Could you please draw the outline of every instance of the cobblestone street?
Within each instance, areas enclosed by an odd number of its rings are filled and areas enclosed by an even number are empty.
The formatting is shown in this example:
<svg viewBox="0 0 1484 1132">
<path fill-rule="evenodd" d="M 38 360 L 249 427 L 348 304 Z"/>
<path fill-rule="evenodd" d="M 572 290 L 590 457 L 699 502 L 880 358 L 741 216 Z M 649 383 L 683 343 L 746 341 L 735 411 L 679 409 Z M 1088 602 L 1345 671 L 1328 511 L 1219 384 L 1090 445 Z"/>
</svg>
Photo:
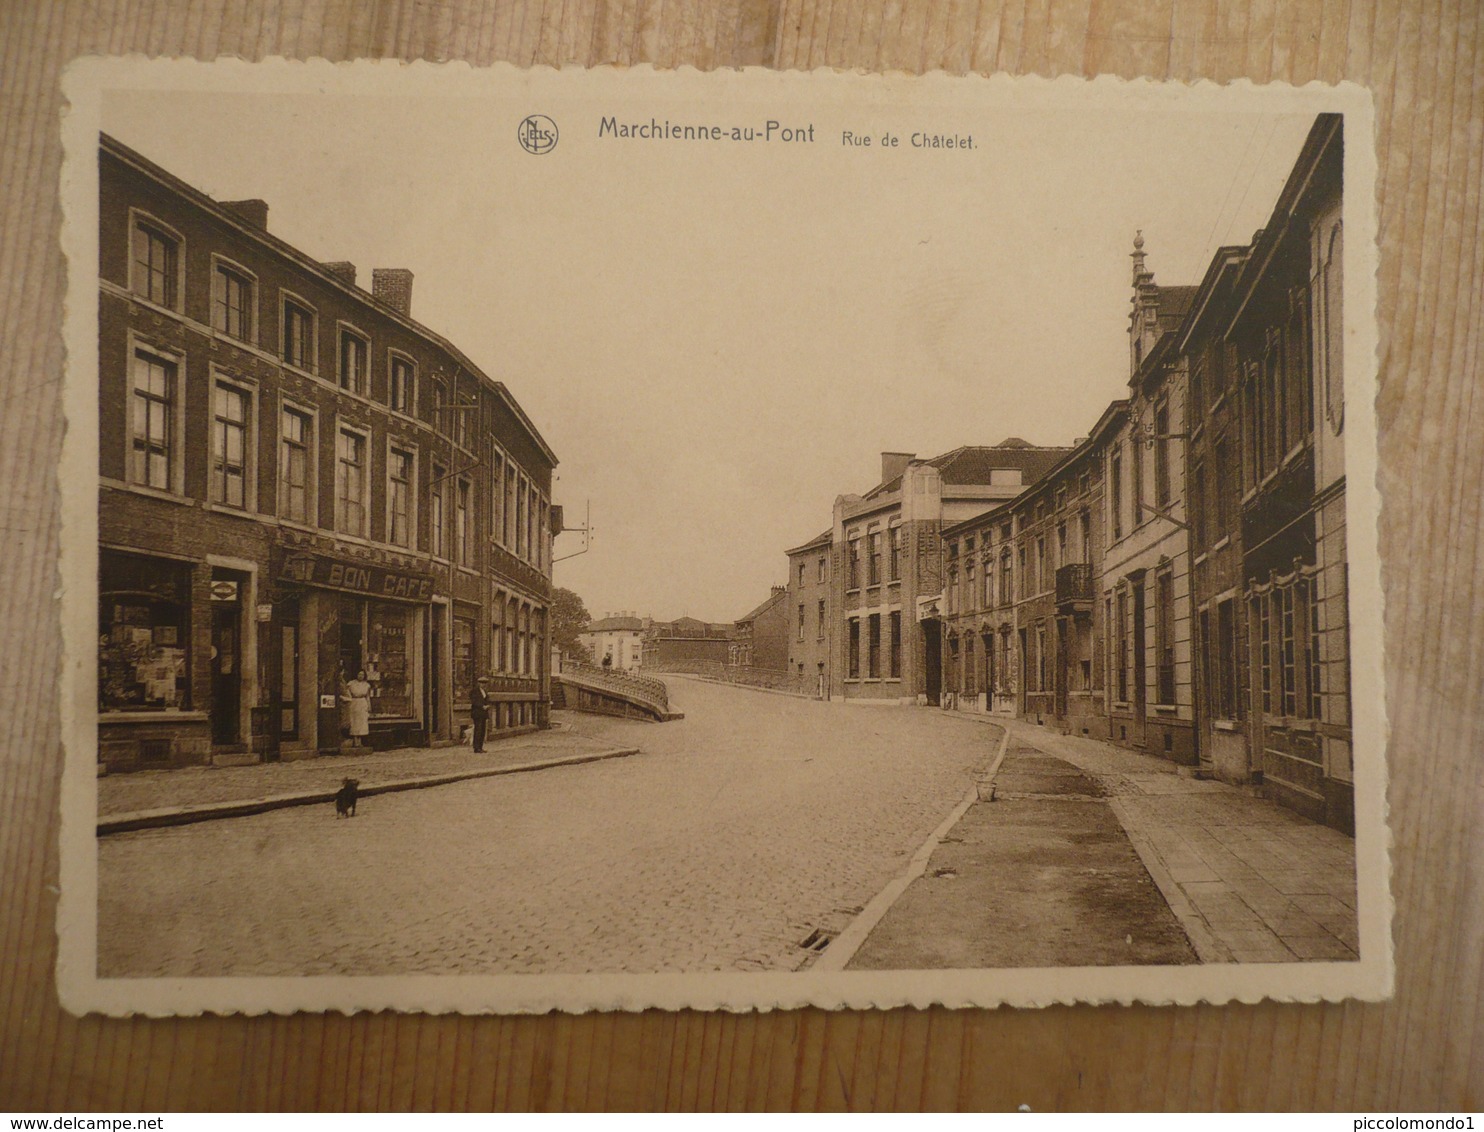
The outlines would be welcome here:
<svg viewBox="0 0 1484 1132">
<path fill-rule="evenodd" d="M 355 820 L 337 820 L 328 805 L 112 836 L 99 840 L 99 974 L 105 977 L 328 974 L 633 972 L 796 969 L 813 955 L 800 945 L 813 930 L 838 931 L 891 879 L 953 808 L 997 747 L 997 729 L 912 708 L 856 708 L 676 679 L 671 701 L 687 718 L 662 724 L 572 716 L 574 732 L 598 742 L 643 748 L 639 756 L 367 798 Z"/>
</svg>

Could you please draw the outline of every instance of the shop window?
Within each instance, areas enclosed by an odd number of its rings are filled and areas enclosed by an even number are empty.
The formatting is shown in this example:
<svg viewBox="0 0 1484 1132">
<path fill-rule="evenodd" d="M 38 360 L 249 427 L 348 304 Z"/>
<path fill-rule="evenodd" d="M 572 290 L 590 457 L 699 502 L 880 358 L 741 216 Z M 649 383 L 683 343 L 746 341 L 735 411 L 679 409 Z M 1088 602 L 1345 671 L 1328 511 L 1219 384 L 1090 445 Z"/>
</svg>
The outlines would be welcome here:
<svg viewBox="0 0 1484 1132">
<path fill-rule="evenodd" d="M 103 550 L 100 559 L 98 678 L 100 711 L 181 711 L 190 709 L 189 661 L 191 571 L 188 565 Z"/>
<path fill-rule="evenodd" d="M 133 363 L 131 474 L 133 482 L 162 490 L 172 490 L 175 475 L 175 436 L 178 392 L 176 363 L 144 349 L 135 349 Z"/>
<path fill-rule="evenodd" d="M 311 308 L 285 296 L 282 303 L 282 358 L 286 364 L 310 372 L 315 371 L 315 315 Z"/>
<path fill-rule="evenodd" d="M 297 409 L 285 407 L 281 415 L 281 426 L 279 476 L 279 513 L 283 518 L 297 522 L 306 523 L 310 521 L 310 472 L 313 466 L 311 450 L 313 434 L 313 417 Z"/>
<path fill-rule="evenodd" d="M 364 537 L 366 528 L 366 456 L 367 442 L 362 434 L 346 429 L 340 429 L 337 439 L 336 487 L 336 531 Z"/>
<path fill-rule="evenodd" d="M 410 415 L 413 411 L 415 404 L 415 371 L 412 361 L 400 355 L 391 353 L 389 367 L 389 405 L 393 410 Z"/>
<path fill-rule="evenodd" d="M 254 297 L 255 282 L 250 275 L 238 268 L 219 262 L 215 266 L 213 276 L 213 329 L 238 340 L 250 341 L 253 333 Z"/>
<path fill-rule="evenodd" d="M 212 435 L 212 502 L 226 506 L 241 509 L 247 507 L 248 459 L 249 446 L 247 437 L 249 421 L 250 393 L 245 389 L 219 381 L 214 388 Z"/>
<path fill-rule="evenodd" d="M 340 387 L 355 394 L 364 396 L 367 392 L 369 348 L 367 339 L 355 331 L 342 327 L 339 334 L 338 361 L 338 380 Z"/>
<path fill-rule="evenodd" d="M 132 232 L 132 289 L 135 294 L 159 306 L 176 310 L 179 290 L 180 240 L 160 226 L 143 220 L 135 220 Z"/>
<path fill-rule="evenodd" d="M 388 542 L 403 547 L 410 547 L 412 524 L 412 491 L 414 471 L 414 456 L 412 452 L 392 447 L 389 453 L 388 466 Z"/>
<path fill-rule="evenodd" d="M 415 610 L 409 606 L 387 603 L 367 602 L 365 649 L 363 668 L 372 687 L 371 712 L 373 718 L 390 719 L 410 719 L 415 717 L 410 644 L 416 639 L 413 631 Z"/>
<path fill-rule="evenodd" d="M 455 702 L 468 703 L 475 679 L 474 621 L 456 616 L 453 621 L 454 636 L 453 643 L 453 689 Z"/>
</svg>

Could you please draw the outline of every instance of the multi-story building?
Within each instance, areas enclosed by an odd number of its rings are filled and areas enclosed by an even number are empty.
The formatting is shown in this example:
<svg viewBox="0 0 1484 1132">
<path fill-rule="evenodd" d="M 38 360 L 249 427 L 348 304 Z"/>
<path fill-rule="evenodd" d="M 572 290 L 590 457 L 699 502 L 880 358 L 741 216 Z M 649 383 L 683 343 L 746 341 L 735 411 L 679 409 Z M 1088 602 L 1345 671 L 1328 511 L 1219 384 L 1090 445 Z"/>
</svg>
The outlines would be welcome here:
<svg viewBox="0 0 1484 1132">
<path fill-rule="evenodd" d="M 1321 115 L 1314 125 L 1268 221 L 1253 242 L 1235 287 L 1225 339 L 1235 350 L 1231 395 L 1240 398 L 1240 534 L 1247 631 L 1250 764 L 1269 794 L 1306 815 L 1347 830 L 1353 829 L 1343 431 L 1342 224 L 1343 137 L 1341 116 Z"/>
<path fill-rule="evenodd" d="M 830 690 L 831 558 L 832 531 L 827 530 L 808 542 L 786 552 L 789 560 L 789 578 L 786 601 L 790 616 L 787 668 L 797 679 L 800 690 L 812 692 L 817 698 L 827 698 Z"/>
<path fill-rule="evenodd" d="M 788 672 L 789 627 L 790 623 L 786 586 L 774 585 L 769 598 L 734 623 L 728 662 L 731 666 L 782 674 Z"/>
<path fill-rule="evenodd" d="M 1013 437 L 996 446 L 959 448 L 925 461 L 904 453 L 882 453 L 881 483 L 863 495 L 842 495 L 835 502 L 827 570 L 829 590 L 824 607 L 829 618 L 827 675 L 831 697 L 937 703 L 942 695 L 942 634 L 944 565 L 940 542 L 943 527 L 981 514 L 1014 497 L 1069 452 L 1066 448 L 1039 448 Z M 790 552 L 791 570 L 813 554 L 820 539 Z"/>
<path fill-rule="evenodd" d="M 636 672 L 641 668 L 644 636 L 646 628 L 645 621 L 631 613 L 611 613 L 603 618 L 589 622 L 578 636 L 578 640 L 588 652 L 593 663 L 623 671 Z"/>
<path fill-rule="evenodd" d="M 1097 597 L 1104 534 L 1103 475 L 1110 438 L 1123 426 L 1126 402 L 1112 403 L 1090 435 L 1016 499 L 974 519 L 945 528 L 943 535 L 945 562 L 945 688 L 960 709 L 1016 714 L 1072 732 L 1106 739 L 1108 718 L 1104 693 L 1103 608 Z"/>
<path fill-rule="evenodd" d="M 347 729 L 343 694 L 360 673 L 370 686 L 370 742 L 377 746 L 433 743 L 458 737 L 476 675 L 493 675 L 491 725 L 500 730 L 546 725 L 549 702 L 547 623 L 552 539 L 561 519 L 549 500 L 555 456 L 510 393 L 446 340 L 411 318 L 411 272 L 374 270 L 370 293 L 358 287 L 352 264 L 319 262 L 269 233 L 264 201 L 217 202 L 110 137 L 100 144 L 98 759 L 111 769 L 297 757 L 340 747 Z"/>
<path fill-rule="evenodd" d="M 1130 376 L 1128 401 L 1123 423 L 1107 448 L 1105 501 L 1107 540 L 1100 567 L 1100 595 L 1107 632 L 1109 738 L 1185 764 L 1196 764 L 1192 683 L 1189 546 L 1185 483 L 1186 379 L 1184 360 L 1173 347 L 1197 288 L 1158 286 L 1146 264 L 1141 233 L 1134 238 L 1132 306 L 1129 323 Z"/>
<path fill-rule="evenodd" d="M 682 617 L 670 622 L 651 621 L 645 632 L 643 644 L 643 667 L 659 671 L 710 671 L 726 665 L 729 660 L 733 627 L 729 624 L 706 622 L 692 617 Z"/>
</svg>

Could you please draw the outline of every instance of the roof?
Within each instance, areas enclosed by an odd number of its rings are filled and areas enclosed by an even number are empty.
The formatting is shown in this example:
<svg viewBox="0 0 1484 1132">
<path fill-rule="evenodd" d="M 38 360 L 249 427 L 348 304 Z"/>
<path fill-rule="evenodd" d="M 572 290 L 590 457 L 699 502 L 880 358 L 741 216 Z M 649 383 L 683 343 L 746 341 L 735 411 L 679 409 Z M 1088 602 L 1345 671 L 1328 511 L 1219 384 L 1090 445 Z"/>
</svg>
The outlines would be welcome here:
<svg viewBox="0 0 1484 1132">
<path fill-rule="evenodd" d="M 943 483 L 953 485 L 989 485 L 992 481 L 991 472 L 998 470 L 1021 470 L 1025 484 L 1034 482 L 1072 450 L 1068 447 L 1037 447 L 1015 436 L 993 446 L 962 446 L 922 462 L 938 469 Z M 866 493 L 866 499 L 900 490 L 902 476 L 897 476 Z"/>
<path fill-rule="evenodd" d="M 789 549 L 785 553 L 790 556 L 800 553 L 831 545 L 833 537 L 833 529 L 827 529 L 809 541 L 796 547 Z"/>
<path fill-rule="evenodd" d="M 104 133 L 100 133 L 100 150 L 160 183 L 171 191 L 279 255 L 294 262 L 296 268 L 314 275 L 324 285 L 345 292 L 383 317 L 398 322 L 445 351 L 458 366 L 496 393 L 554 468 L 558 462 L 557 457 L 505 385 L 488 376 L 448 339 L 362 289 L 327 270 L 325 264 L 265 229 L 254 226 L 240 213 L 157 165 L 132 148 Z"/>
<path fill-rule="evenodd" d="M 754 621 L 769 609 L 787 597 L 786 590 L 780 588 L 771 594 L 769 598 L 764 601 L 745 616 L 737 620 L 736 624 Z"/>
<path fill-rule="evenodd" d="M 618 631 L 643 631 L 643 623 L 641 619 L 636 617 L 613 616 L 593 621 L 588 623 L 583 630 L 584 633 L 596 633 Z"/>
<path fill-rule="evenodd" d="M 694 639 L 716 638 L 729 639 L 733 627 L 731 623 L 707 623 L 695 618 L 682 617 L 670 622 L 654 621 L 647 634 L 651 638 Z"/>
<path fill-rule="evenodd" d="M 1200 289 L 1198 285 L 1182 285 L 1178 286 L 1159 286 L 1158 318 L 1159 326 L 1163 332 L 1177 329 L 1187 313 Z"/>
</svg>

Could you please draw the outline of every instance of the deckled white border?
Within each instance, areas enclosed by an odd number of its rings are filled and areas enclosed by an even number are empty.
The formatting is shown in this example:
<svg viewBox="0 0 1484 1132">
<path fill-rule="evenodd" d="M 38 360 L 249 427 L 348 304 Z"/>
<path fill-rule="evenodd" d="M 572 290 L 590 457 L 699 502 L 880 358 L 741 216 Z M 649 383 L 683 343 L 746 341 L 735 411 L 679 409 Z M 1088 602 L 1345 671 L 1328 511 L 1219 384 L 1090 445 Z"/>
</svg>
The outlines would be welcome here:
<svg viewBox="0 0 1484 1132">
<path fill-rule="evenodd" d="M 1384 698 L 1376 452 L 1376 163 L 1372 95 L 1360 86 L 1175 83 L 1105 77 L 969 76 L 746 70 L 658 72 L 649 66 L 592 70 L 386 62 L 149 60 L 136 57 L 75 60 L 64 76 L 63 248 L 67 262 L 65 411 L 68 424 L 60 469 L 63 662 L 60 690 L 66 760 L 63 777 L 58 989 L 63 1007 L 74 1013 L 166 1015 L 384 1009 L 460 1013 L 667 1009 L 772 1010 L 812 1005 L 825 1008 L 1034 1006 L 1077 1003 L 1174 1003 L 1383 999 L 1394 983 L 1384 754 L 1387 732 Z M 97 512 L 97 154 L 101 100 L 104 90 L 384 92 L 393 81 L 406 93 L 540 99 L 547 105 L 653 90 L 657 98 L 673 98 L 677 87 L 694 90 L 691 107 L 703 100 L 793 100 L 809 105 L 902 103 L 1104 109 L 1112 102 L 1201 108 L 1344 114 L 1346 465 L 1360 950 L 1359 962 L 1145 967 L 853 972 L 151 979 L 96 978 L 96 781 L 95 644 Z"/>
</svg>

